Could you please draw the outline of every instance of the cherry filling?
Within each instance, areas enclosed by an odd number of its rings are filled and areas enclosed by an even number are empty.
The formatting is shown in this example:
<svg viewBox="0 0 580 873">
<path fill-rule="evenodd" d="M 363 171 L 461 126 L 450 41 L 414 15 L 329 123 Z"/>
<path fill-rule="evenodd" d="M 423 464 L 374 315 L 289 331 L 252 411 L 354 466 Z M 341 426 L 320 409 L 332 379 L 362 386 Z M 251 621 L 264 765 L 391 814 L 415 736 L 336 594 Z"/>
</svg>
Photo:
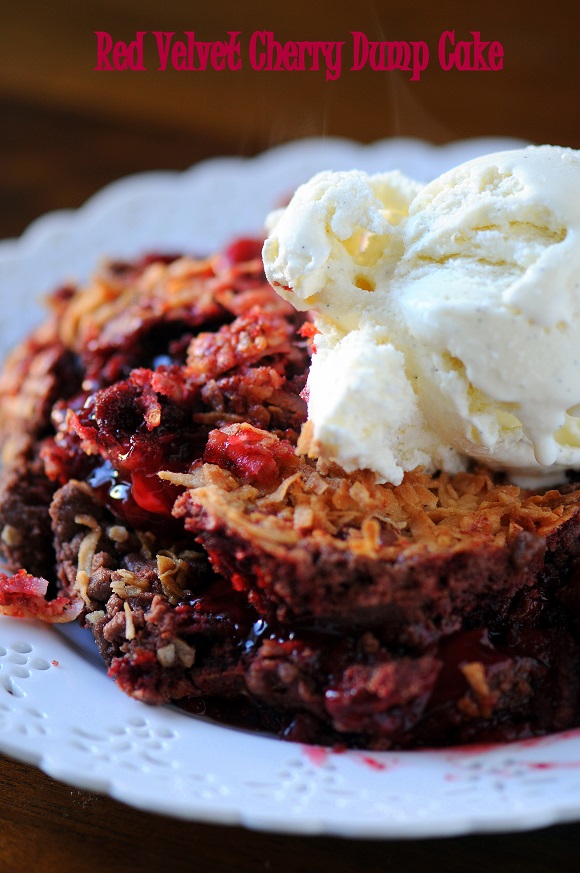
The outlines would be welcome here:
<svg viewBox="0 0 580 873">
<path fill-rule="evenodd" d="M 239 645 L 245 650 L 244 659 L 248 662 L 259 657 L 261 646 L 267 641 L 275 641 L 280 652 L 297 654 L 296 663 L 300 665 L 300 651 L 314 652 L 320 686 L 317 692 L 333 722 L 340 725 L 340 733 L 330 729 L 312 712 L 284 706 L 282 697 L 277 700 L 282 705 L 274 708 L 258 696 L 229 699 L 207 696 L 180 701 L 179 706 L 189 713 L 205 715 L 221 723 L 276 733 L 292 741 L 366 747 L 369 733 L 380 743 L 381 735 L 388 739 L 388 748 L 431 747 L 476 741 L 493 743 L 517 740 L 551 731 L 559 709 L 563 708 L 561 674 L 572 667 L 569 641 L 553 631 L 528 630 L 514 646 L 493 645 L 486 629 L 461 631 L 441 641 L 429 652 L 437 666 L 436 680 L 430 689 L 408 704 L 401 704 L 405 689 L 392 689 L 394 705 L 387 709 L 381 696 L 360 688 L 351 694 L 337 691 L 333 684 L 347 665 L 351 665 L 357 637 L 344 627 L 340 633 L 330 623 L 327 629 L 320 623 L 318 630 L 287 626 L 275 628 L 258 619 Z M 485 712 L 485 701 L 477 703 L 467 676 L 472 664 L 481 664 L 490 679 L 521 670 L 523 683 L 534 677 L 537 685 L 530 691 L 527 706 L 512 706 L 507 695 L 505 707 L 495 710 L 491 716 Z M 568 700 L 561 727 L 570 727 L 578 716 L 577 692 L 573 707 Z M 231 606 L 231 596 L 226 596 L 223 605 L 227 614 Z M 236 624 L 237 631 L 242 630 L 244 624 Z"/>
<path fill-rule="evenodd" d="M 204 455 L 204 461 L 215 464 L 233 473 L 244 482 L 262 487 L 267 487 L 280 480 L 284 472 L 296 467 L 296 457 L 294 447 L 287 441 L 272 440 L 272 445 L 265 445 L 263 433 L 252 428 L 242 428 L 231 431 L 225 429 L 221 431 L 215 430 L 210 433 Z"/>
<path fill-rule="evenodd" d="M 246 650 L 249 640 L 253 637 L 256 626 L 260 624 L 260 620 L 257 614 L 244 595 L 234 591 L 228 581 L 222 577 L 215 575 L 203 593 L 184 602 L 175 608 L 177 610 L 191 608 L 197 613 L 204 613 L 211 616 L 212 621 L 229 624 L 233 640 L 240 650 Z"/>
<path fill-rule="evenodd" d="M 166 368 L 161 368 L 159 374 L 144 370 L 135 371 L 131 378 L 99 391 L 85 398 L 84 403 L 77 402 L 70 405 L 69 418 L 65 424 L 70 431 L 61 438 L 61 450 L 74 448 L 76 437 L 91 460 L 92 468 L 85 478 L 103 502 L 121 520 L 140 529 L 149 526 L 158 531 L 164 527 L 173 534 L 182 527 L 171 515 L 172 506 L 182 489 L 160 479 L 158 474 L 162 469 L 183 472 L 202 454 L 206 432 L 192 423 L 191 403 L 177 403 L 152 389 L 152 383 L 156 376 L 164 377 Z M 57 439 L 51 456 L 56 471 L 59 448 Z"/>
<path fill-rule="evenodd" d="M 157 531 L 160 527 L 174 532 L 180 528 L 172 517 L 171 510 L 174 502 L 182 489 L 160 479 L 155 472 L 131 472 L 126 479 L 109 461 L 105 461 L 91 472 L 86 481 L 95 491 L 103 503 L 121 520 L 140 529 L 152 525 Z"/>
<path fill-rule="evenodd" d="M 174 503 L 180 491 L 177 487 L 159 479 L 157 472 L 152 473 L 142 472 L 132 472 L 131 477 L 131 489 L 133 498 L 138 505 L 147 512 L 163 515 L 169 517 Z"/>
</svg>

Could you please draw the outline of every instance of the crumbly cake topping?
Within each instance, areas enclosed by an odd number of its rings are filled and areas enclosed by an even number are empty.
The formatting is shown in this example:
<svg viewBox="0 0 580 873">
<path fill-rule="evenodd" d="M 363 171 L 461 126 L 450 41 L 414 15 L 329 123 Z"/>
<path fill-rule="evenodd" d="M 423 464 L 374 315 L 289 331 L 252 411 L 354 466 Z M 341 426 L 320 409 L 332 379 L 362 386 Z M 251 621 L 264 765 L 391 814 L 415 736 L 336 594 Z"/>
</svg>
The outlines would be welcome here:
<svg viewBox="0 0 580 873">
<path fill-rule="evenodd" d="M 210 434 L 205 456 L 214 457 L 217 463 L 205 464 L 187 476 L 161 471 L 160 478 L 188 488 L 189 501 L 211 515 L 223 518 L 229 526 L 244 530 L 266 549 L 293 548 L 308 534 L 319 542 L 331 541 L 334 548 L 390 562 L 425 551 L 472 549 L 485 542 L 500 548 L 525 531 L 545 538 L 579 510 L 580 490 L 554 491 L 534 495 L 513 485 L 498 483 L 488 471 L 430 476 L 418 470 L 406 474 L 402 485 L 378 484 L 369 470 L 347 474 L 334 464 L 321 471 L 315 461 L 296 457 L 290 445 L 265 432 L 241 423 Z M 273 466 L 278 468 L 278 479 L 264 481 L 264 470 Z M 256 456 L 256 463 L 248 474 L 247 457 Z M 238 461 L 242 445 L 246 447 L 241 465 Z"/>
</svg>

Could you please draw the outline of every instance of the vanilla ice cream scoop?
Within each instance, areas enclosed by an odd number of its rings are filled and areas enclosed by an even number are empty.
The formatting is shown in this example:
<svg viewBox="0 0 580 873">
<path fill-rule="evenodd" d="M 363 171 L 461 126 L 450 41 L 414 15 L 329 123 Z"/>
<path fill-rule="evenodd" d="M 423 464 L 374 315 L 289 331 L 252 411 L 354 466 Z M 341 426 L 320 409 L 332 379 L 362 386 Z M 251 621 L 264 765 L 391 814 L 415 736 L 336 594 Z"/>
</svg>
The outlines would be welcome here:
<svg viewBox="0 0 580 873">
<path fill-rule="evenodd" d="M 518 483 L 532 486 L 560 482 L 567 468 L 580 468 L 580 152 L 543 145 L 473 159 L 422 187 L 396 175 L 377 193 L 376 177 L 355 174 L 357 194 L 348 174 L 323 174 L 302 188 L 273 229 L 263 249 L 268 279 L 299 308 L 314 308 L 320 335 L 309 378 L 309 414 L 318 450 L 349 470 L 368 466 L 383 481 L 400 482 L 405 471 L 419 465 L 456 471 L 468 456 L 505 471 Z M 349 212 L 352 199 L 359 205 Z"/>
<path fill-rule="evenodd" d="M 298 188 L 289 206 L 270 217 L 269 224 L 274 226 L 264 245 L 263 256 L 267 277 L 276 290 L 298 309 L 319 311 L 329 321 L 345 329 L 357 327 L 359 314 L 367 307 L 369 291 L 374 291 L 377 277 L 385 281 L 390 277 L 403 252 L 400 224 L 407 217 L 409 205 L 422 186 L 397 171 L 370 176 L 360 171 L 346 172 L 322 172 Z"/>
</svg>

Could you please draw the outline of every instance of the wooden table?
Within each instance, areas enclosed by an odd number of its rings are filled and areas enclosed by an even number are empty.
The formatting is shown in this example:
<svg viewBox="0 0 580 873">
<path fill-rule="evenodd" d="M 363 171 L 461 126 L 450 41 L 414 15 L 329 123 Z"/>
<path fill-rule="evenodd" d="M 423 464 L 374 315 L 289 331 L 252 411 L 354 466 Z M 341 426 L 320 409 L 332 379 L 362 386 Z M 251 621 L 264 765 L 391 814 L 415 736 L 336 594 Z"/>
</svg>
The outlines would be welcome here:
<svg viewBox="0 0 580 873">
<path fill-rule="evenodd" d="M 77 206 L 109 180 L 145 169 L 182 169 L 205 157 L 221 154 L 251 155 L 271 145 L 307 135 L 343 135 L 366 141 L 392 135 L 417 136 L 439 142 L 470 136 L 505 135 L 580 147 L 580 115 L 578 111 L 578 6 L 558 0 L 547 5 L 492 0 L 480 5 L 442 1 L 334 3 L 331 16 L 327 5 L 295 0 L 279 11 L 262 2 L 160 3 L 155 0 L 112 0 L 44 3 L 23 0 L 3 13 L 0 28 L 0 236 L 18 235 L 35 216 L 52 209 Z M 260 871 L 367 871 L 522 871 L 533 872 L 574 869 L 580 856 L 580 827 L 570 824 L 528 834 L 418 841 L 382 842 L 290 837 L 174 821 L 132 810 L 113 801 L 55 783 L 31 767 L 0 758 L 0 872 L 52 873 L 135 870 Z M 240 31 L 244 40 L 256 31 L 271 30 L 279 40 L 351 40 L 351 31 L 361 31 L 376 40 L 426 41 L 433 57 L 419 81 L 409 82 L 409 73 L 343 70 L 339 80 L 327 83 L 322 72 L 260 72 L 247 68 L 234 72 L 158 72 L 149 51 L 147 72 L 95 72 L 96 31 L 108 31 L 117 39 L 132 40 L 138 31 L 195 31 L 201 40 L 223 39 L 228 31 Z M 483 40 L 500 40 L 506 54 L 502 72 L 443 71 L 434 58 L 437 41 L 444 30 L 455 30 L 459 40 L 479 31 Z"/>
</svg>

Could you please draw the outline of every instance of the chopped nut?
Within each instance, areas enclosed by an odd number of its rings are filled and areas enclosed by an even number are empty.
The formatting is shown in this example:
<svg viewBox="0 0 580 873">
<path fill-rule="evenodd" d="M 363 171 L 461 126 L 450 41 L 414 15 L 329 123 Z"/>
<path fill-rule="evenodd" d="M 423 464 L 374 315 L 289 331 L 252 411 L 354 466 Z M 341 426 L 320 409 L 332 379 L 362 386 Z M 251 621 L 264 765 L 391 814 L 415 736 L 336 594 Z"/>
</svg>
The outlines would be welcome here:
<svg viewBox="0 0 580 873">
<path fill-rule="evenodd" d="M 284 500 L 288 491 L 296 481 L 302 478 L 302 474 L 299 471 L 283 480 L 283 481 L 274 492 L 263 499 L 264 502 L 273 503 L 278 503 Z"/>
<path fill-rule="evenodd" d="M 127 541 L 129 537 L 129 534 L 126 528 L 120 525 L 111 525 L 107 530 L 107 534 L 110 539 L 114 542 L 119 543 L 123 543 Z"/>
<path fill-rule="evenodd" d="M 297 530 L 311 528 L 314 523 L 314 514 L 311 507 L 304 505 L 302 506 L 297 506 L 294 513 L 294 526 Z"/>
<path fill-rule="evenodd" d="M 157 649 L 157 658 L 162 667 L 167 668 L 174 665 L 176 654 L 175 644 L 171 643 Z"/>
<path fill-rule="evenodd" d="M 104 610 L 95 610 L 95 611 L 87 613 L 85 617 L 87 622 L 90 624 L 94 624 L 104 618 L 106 614 Z"/>
<path fill-rule="evenodd" d="M 6 524 L 2 529 L 1 538 L 6 545 L 10 547 L 14 547 L 20 545 L 22 542 L 22 535 L 19 530 L 10 524 Z"/>
<path fill-rule="evenodd" d="M 354 501 L 361 506 L 364 506 L 369 503 L 371 499 L 371 495 L 368 489 L 359 481 L 355 481 L 349 490 L 349 494 Z"/>
<path fill-rule="evenodd" d="M 189 668 L 192 666 L 195 660 L 196 652 L 195 648 L 189 645 L 180 639 L 176 639 L 174 643 L 177 654 L 178 657 L 184 667 Z"/>
</svg>

